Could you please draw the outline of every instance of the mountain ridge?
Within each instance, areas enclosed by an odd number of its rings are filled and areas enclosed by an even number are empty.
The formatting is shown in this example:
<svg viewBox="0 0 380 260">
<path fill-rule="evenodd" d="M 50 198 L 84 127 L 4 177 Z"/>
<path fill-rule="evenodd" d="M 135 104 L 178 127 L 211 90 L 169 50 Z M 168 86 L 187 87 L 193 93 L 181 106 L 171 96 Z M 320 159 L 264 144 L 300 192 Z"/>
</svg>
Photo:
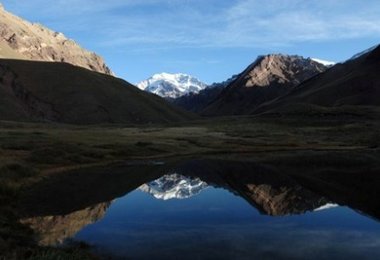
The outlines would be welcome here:
<svg viewBox="0 0 380 260">
<path fill-rule="evenodd" d="M 350 59 L 343 63 L 340 63 L 332 67 L 325 72 L 318 75 L 304 82 L 292 90 L 288 93 L 273 100 L 263 104 L 256 109 L 253 113 L 270 113 L 271 111 L 276 113 L 287 112 L 305 113 L 314 109 L 321 109 L 317 107 L 365 106 L 380 106 L 380 101 L 379 97 L 380 93 L 380 77 L 376 69 L 380 66 L 380 45 L 375 48 L 369 51 L 362 52 L 361 56 L 356 54 L 354 59 Z"/>
<path fill-rule="evenodd" d="M 304 81 L 326 70 L 328 68 L 320 63 L 316 62 L 309 58 L 305 58 L 297 55 L 271 54 L 260 56 L 241 73 L 236 80 L 223 89 L 214 102 L 210 104 L 202 110 L 201 114 L 206 116 L 233 115 L 249 114 L 259 105 L 284 94 L 292 88 Z"/>
</svg>

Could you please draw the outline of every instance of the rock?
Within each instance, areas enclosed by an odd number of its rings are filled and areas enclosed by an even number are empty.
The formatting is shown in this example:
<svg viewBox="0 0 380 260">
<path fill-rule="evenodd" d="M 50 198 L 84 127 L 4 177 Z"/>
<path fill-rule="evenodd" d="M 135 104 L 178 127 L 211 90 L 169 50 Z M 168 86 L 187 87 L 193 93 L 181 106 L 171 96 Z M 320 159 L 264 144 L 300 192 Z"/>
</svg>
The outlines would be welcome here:
<svg viewBox="0 0 380 260">
<path fill-rule="evenodd" d="M 20 58 L 39 61 L 64 62 L 98 72 L 111 75 L 114 75 L 101 57 L 94 53 L 84 49 L 75 42 L 65 37 L 63 33 L 53 31 L 37 23 L 31 23 L 20 18 L 4 10 L 3 6 L 0 4 L 0 48 L 0 57 L 5 58 Z M 10 49 L 4 48 L 9 47 Z"/>
</svg>

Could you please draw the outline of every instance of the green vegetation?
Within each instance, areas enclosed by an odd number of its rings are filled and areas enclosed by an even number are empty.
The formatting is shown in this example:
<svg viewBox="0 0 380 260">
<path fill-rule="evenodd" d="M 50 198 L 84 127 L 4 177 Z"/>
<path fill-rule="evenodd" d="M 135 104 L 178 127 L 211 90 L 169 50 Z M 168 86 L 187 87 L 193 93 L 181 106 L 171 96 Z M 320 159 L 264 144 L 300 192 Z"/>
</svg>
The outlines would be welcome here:
<svg viewBox="0 0 380 260">
<path fill-rule="evenodd" d="M 345 150 L 357 150 L 376 149 L 380 143 L 379 121 L 362 116 L 337 120 L 333 117 L 311 117 L 306 121 L 298 116 L 273 118 L 268 117 L 239 117 L 203 120 L 196 121 L 182 125 L 135 127 L 113 126 L 82 126 L 39 124 L 1 122 L 0 127 L 0 166 L 2 170 L 2 179 L 6 178 L 8 183 L 14 179 L 28 179 L 57 170 L 68 168 L 89 166 L 97 164 L 105 164 L 120 161 L 185 156 L 215 154 L 252 153 L 258 153 L 282 151 L 318 150 L 322 151 Z"/>
</svg>

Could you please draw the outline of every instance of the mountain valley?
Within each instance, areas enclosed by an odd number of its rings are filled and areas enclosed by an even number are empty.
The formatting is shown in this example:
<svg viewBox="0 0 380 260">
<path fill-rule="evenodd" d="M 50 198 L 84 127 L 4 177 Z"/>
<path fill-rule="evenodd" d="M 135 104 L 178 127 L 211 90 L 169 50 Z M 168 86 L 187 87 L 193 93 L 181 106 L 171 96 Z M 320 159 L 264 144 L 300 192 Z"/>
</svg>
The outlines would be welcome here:
<svg viewBox="0 0 380 260">
<path fill-rule="evenodd" d="M 380 44 L 368 49 L 345 61 L 336 63 L 320 59 L 276 53 L 258 56 L 246 69 L 219 83 L 207 84 L 185 73 L 158 73 L 136 85 L 116 76 L 100 55 L 85 49 L 73 40 L 40 24 L 29 22 L 8 12 L 0 4 L 0 259 L 87 259 L 110 258 L 111 254 L 87 242 L 93 239 L 115 246 L 133 245 L 127 251 L 143 246 L 143 251 L 136 250 L 136 256 L 144 255 L 147 243 L 152 248 L 170 249 L 166 259 L 170 258 L 172 244 L 193 250 L 200 241 L 208 246 L 200 249 L 200 254 L 209 253 L 214 237 L 221 239 L 215 247 L 215 255 L 220 256 L 229 234 L 233 239 L 230 258 L 237 259 L 240 253 L 252 253 L 251 247 L 242 246 L 257 239 L 250 240 L 257 230 L 269 234 L 264 243 L 278 237 L 273 230 L 280 228 L 290 231 L 294 226 L 318 238 L 321 232 L 316 223 L 333 223 L 348 210 L 354 220 L 359 219 L 370 228 L 369 219 L 379 221 L 380 123 Z M 361 239 L 370 231 L 357 225 L 350 230 Z M 113 242 L 109 238 L 121 234 L 127 239 Z M 197 238 L 190 244 L 180 239 L 193 235 Z M 261 256 L 279 256 L 266 250 Z M 344 237 L 343 233 L 336 233 L 331 239 Z M 288 244 L 289 239 L 281 229 L 281 235 Z M 108 12 L 117 13 L 122 11 L 112 7 Z M 77 233 L 90 240 L 76 239 Z M 105 231 L 104 237 L 92 235 Z M 170 52 L 166 45 L 162 53 Z M 209 65 L 210 70 L 219 68 Z M 227 57 L 225 64 L 230 69 Z"/>
</svg>

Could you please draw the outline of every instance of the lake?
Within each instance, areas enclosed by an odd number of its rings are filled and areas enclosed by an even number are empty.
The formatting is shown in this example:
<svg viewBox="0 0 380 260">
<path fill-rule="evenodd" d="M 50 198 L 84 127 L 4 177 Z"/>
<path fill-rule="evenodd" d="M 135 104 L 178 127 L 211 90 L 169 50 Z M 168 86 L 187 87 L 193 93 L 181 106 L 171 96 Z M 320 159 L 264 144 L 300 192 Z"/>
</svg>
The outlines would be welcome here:
<svg viewBox="0 0 380 260">
<path fill-rule="evenodd" d="M 344 180 L 338 171 L 332 176 L 326 175 L 326 168 L 319 171 L 283 170 L 252 162 L 198 159 L 162 164 L 155 162 L 148 165 L 135 163 L 100 169 L 75 171 L 52 180 L 45 181 L 25 196 L 25 217 L 21 220 L 29 225 L 39 234 L 40 244 L 61 246 L 74 241 L 80 241 L 89 244 L 94 252 L 105 257 L 136 259 L 314 259 L 380 259 L 380 239 L 379 208 L 377 183 L 367 181 L 360 172 L 344 173 Z"/>
</svg>

